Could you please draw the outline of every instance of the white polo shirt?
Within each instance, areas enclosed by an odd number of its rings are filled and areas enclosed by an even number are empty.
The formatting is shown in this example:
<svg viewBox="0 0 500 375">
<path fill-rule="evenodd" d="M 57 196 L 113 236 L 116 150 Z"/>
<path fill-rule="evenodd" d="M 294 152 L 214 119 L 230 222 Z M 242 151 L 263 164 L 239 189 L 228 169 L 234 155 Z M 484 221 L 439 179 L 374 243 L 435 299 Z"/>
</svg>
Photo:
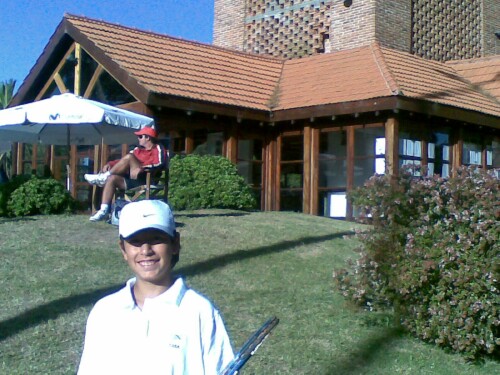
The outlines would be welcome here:
<svg viewBox="0 0 500 375">
<path fill-rule="evenodd" d="M 98 301 L 90 313 L 87 322 L 84 348 L 78 372 L 79 375 L 116 374 L 168 374 L 215 375 L 233 359 L 234 355 L 224 324 L 219 313 L 207 299 L 191 289 L 187 288 L 181 277 L 164 293 L 152 299 L 146 299 L 142 310 L 135 304 L 131 289 L 135 282 L 135 278 L 128 281 L 123 289 Z"/>
</svg>

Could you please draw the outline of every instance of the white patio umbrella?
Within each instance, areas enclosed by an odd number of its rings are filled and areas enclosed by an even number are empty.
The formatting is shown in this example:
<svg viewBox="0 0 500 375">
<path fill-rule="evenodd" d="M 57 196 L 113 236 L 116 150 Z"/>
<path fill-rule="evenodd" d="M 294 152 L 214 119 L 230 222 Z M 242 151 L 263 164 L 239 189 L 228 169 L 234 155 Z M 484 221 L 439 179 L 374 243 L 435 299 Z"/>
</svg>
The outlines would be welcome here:
<svg viewBox="0 0 500 375">
<path fill-rule="evenodd" d="M 136 136 L 132 133 L 146 126 L 154 126 L 154 120 L 149 117 L 77 96 L 69 93 L 55 95 L 50 98 L 6 109 L 0 111 L 0 141 L 5 141 L 29 143 L 36 143 L 48 145 L 88 145 L 136 143 Z"/>
<path fill-rule="evenodd" d="M 14 107 L 0 111 L 0 141 L 9 141 L 29 143 L 37 143 L 49 145 L 88 145 L 132 143 L 137 142 L 133 133 L 145 126 L 154 126 L 153 118 L 80 97 L 70 93 L 59 95 L 55 95 L 50 98 Z"/>
</svg>

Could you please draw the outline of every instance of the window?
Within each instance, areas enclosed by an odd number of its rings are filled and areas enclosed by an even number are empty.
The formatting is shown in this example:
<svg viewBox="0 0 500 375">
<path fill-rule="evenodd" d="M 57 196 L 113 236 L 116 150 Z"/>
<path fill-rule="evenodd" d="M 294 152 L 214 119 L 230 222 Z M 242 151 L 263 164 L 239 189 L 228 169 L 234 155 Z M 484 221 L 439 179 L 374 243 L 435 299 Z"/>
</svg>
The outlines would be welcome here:
<svg viewBox="0 0 500 375">
<path fill-rule="evenodd" d="M 488 169 L 493 169 L 500 168 L 500 136 L 494 131 L 478 133 L 476 129 L 472 128 L 465 128 L 464 131 L 462 157 L 462 165 L 476 165 Z"/>
<path fill-rule="evenodd" d="M 244 178 L 246 183 L 250 185 L 254 191 L 258 202 L 260 203 L 262 186 L 262 150 L 263 144 L 262 140 L 256 139 L 240 139 L 238 142 L 238 148 L 237 163 L 238 173 Z"/>
<path fill-rule="evenodd" d="M 399 138 L 399 161 L 400 167 L 407 166 L 421 166 L 422 158 L 422 142 L 419 140 L 404 138 Z M 415 168 L 413 172 L 414 176 L 420 176 L 420 172 L 419 168 Z M 409 137 L 409 135 L 405 135 L 405 137 Z"/>
<path fill-rule="evenodd" d="M 432 132 L 431 139 L 427 146 L 428 165 L 427 163 L 428 170 L 427 175 L 431 176 L 436 173 L 442 177 L 450 177 L 450 157 L 449 134 L 445 131 L 440 132 Z"/>
<path fill-rule="evenodd" d="M 319 144 L 320 142 L 319 157 L 319 176 L 318 180 L 319 208 L 318 212 L 324 216 L 331 217 L 346 217 L 346 211 L 347 160 L 347 143 L 346 130 L 337 130 L 320 133 Z"/>
<path fill-rule="evenodd" d="M 303 178 L 303 135 L 294 135 L 292 136 L 283 136 L 281 144 L 281 156 L 280 195 L 280 209 L 286 211 L 293 211 L 302 212 Z"/>
<path fill-rule="evenodd" d="M 354 186 L 362 186 L 364 182 L 376 173 L 382 175 L 385 171 L 385 131 L 383 127 L 355 128 L 354 163 Z"/>
<path fill-rule="evenodd" d="M 223 132 L 209 132 L 205 130 L 199 130 L 194 133 L 194 148 L 193 153 L 200 155 L 215 155 L 222 156 L 223 152 L 223 147 L 224 139 Z"/>
</svg>

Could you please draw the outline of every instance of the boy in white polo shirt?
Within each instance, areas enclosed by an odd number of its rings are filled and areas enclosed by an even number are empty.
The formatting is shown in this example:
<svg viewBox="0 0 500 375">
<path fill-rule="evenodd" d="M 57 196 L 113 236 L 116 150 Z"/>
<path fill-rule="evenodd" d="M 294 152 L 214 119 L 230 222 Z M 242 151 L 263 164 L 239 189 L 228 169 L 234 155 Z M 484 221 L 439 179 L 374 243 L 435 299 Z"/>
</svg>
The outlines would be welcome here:
<svg viewBox="0 0 500 375">
<path fill-rule="evenodd" d="M 179 258 L 180 238 L 175 229 L 175 222 L 171 209 L 166 203 L 156 200 L 144 200 L 126 205 L 122 210 L 119 223 L 120 247 L 124 258 L 135 275 L 121 290 L 98 301 L 88 317 L 84 347 L 78 374 L 167 374 L 216 375 L 233 359 L 234 355 L 224 324 L 219 313 L 207 299 L 186 286 L 181 278 L 174 278 L 170 272 Z"/>
</svg>

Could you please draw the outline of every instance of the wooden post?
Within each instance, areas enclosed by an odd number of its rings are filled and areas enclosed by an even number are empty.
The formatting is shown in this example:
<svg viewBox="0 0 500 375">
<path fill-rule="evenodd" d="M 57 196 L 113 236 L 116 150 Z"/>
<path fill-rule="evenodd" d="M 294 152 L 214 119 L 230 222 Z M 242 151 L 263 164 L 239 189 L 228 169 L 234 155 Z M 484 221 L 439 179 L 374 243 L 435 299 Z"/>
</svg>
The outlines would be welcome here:
<svg viewBox="0 0 500 375">
<path fill-rule="evenodd" d="M 272 162 L 271 152 L 272 146 L 272 141 L 266 139 L 264 147 L 263 168 L 263 182 L 263 191 L 262 208 L 264 211 L 268 211 L 272 210 L 271 201 L 272 203 L 272 193 L 273 189 L 272 180 L 272 175 L 270 171 L 272 170 L 271 164 Z"/>
<path fill-rule="evenodd" d="M 56 174 L 55 155 L 55 147 L 56 146 L 52 145 L 50 147 L 50 162 L 49 160 L 51 173 L 55 178 Z"/>
<path fill-rule="evenodd" d="M 237 134 L 237 130 L 236 126 L 232 125 L 229 129 L 225 144 L 226 142 L 225 148 L 226 152 L 225 157 L 230 160 L 233 164 L 237 164 L 237 160 L 238 152 L 237 147 L 238 141 Z"/>
<path fill-rule="evenodd" d="M 355 130 L 353 127 L 349 127 L 341 131 L 346 131 L 346 139 L 347 143 L 346 156 L 347 160 L 346 162 L 347 166 L 346 177 L 346 194 L 353 189 L 354 185 L 354 167 L 355 145 Z M 353 218 L 353 207 L 348 200 L 346 210 L 346 218 Z"/>
<path fill-rule="evenodd" d="M 31 171 L 34 171 L 36 176 L 37 173 L 38 163 L 37 157 L 38 151 L 38 144 L 34 143 L 36 144 L 32 144 L 32 148 L 31 167 Z"/>
<path fill-rule="evenodd" d="M 386 152 L 385 158 L 386 166 L 385 170 L 387 174 L 394 176 L 398 176 L 399 166 L 399 122 L 395 117 L 391 117 L 387 119 L 385 124 Z"/>
<path fill-rule="evenodd" d="M 452 136 L 452 153 L 451 167 L 452 171 L 451 172 L 451 176 L 456 176 L 457 169 L 462 165 L 463 151 L 463 127 L 461 127 L 457 130 L 453 131 Z"/>
<path fill-rule="evenodd" d="M 76 183 L 77 178 L 77 146 L 75 145 L 71 145 L 70 148 L 70 158 L 69 162 L 70 168 L 69 167 L 70 173 L 70 188 L 71 194 L 75 199 L 77 195 Z"/>
<path fill-rule="evenodd" d="M 351 190 L 354 185 L 354 159 L 355 151 L 354 153 L 355 129 L 352 127 L 346 127 L 348 128 L 342 131 L 346 131 L 347 151 L 347 164 L 346 185 L 347 191 Z"/>
<path fill-rule="evenodd" d="M 310 126 L 308 124 L 304 128 L 303 143 L 304 147 L 303 148 L 303 213 L 309 214 L 311 209 L 310 203 L 311 195 L 311 135 L 312 131 Z"/>
<path fill-rule="evenodd" d="M 319 168 L 319 138 L 320 134 L 319 129 L 314 129 L 313 127 L 311 137 L 311 184 L 310 213 L 313 215 L 318 215 L 318 200 Z"/>
<path fill-rule="evenodd" d="M 185 151 L 186 155 L 191 154 L 194 150 L 194 139 L 193 132 L 192 130 L 188 130 L 187 132 L 186 130 L 185 143 Z"/>
<path fill-rule="evenodd" d="M 17 155 L 16 162 L 17 160 L 16 174 L 19 175 L 20 175 L 24 173 L 23 168 L 23 157 L 24 151 L 23 153 L 24 144 L 22 143 L 18 143 L 17 150 Z"/>
</svg>

